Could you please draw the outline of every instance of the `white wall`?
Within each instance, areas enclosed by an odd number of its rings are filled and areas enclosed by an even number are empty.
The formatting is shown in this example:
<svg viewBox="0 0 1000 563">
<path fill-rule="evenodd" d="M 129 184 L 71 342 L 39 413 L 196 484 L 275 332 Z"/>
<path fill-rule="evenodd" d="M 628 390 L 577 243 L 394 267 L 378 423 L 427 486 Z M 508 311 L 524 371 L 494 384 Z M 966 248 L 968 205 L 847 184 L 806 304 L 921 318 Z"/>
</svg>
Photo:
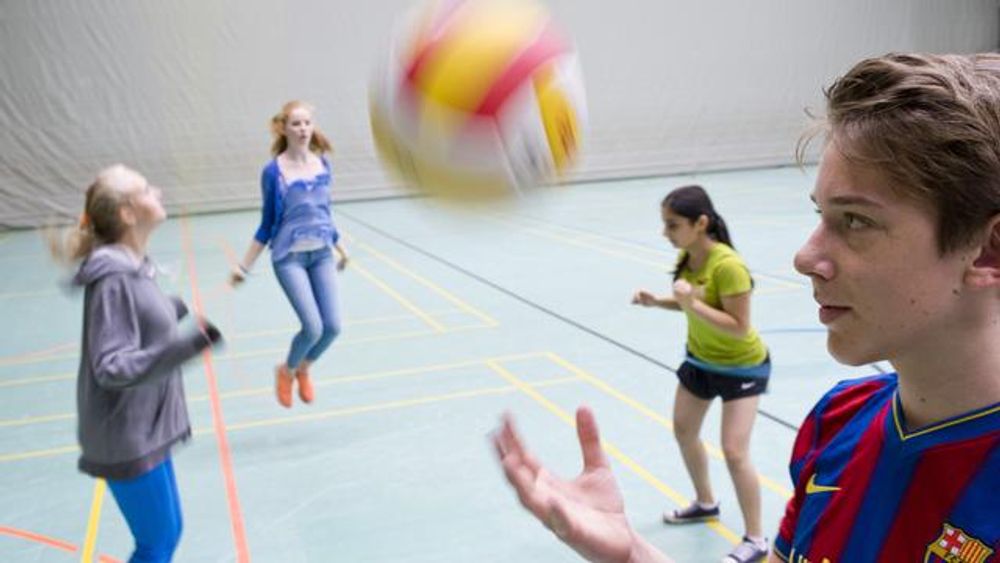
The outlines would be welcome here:
<svg viewBox="0 0 1000 563">
<path fill-rule="evenodd" d="M 226 209 L 259 205 L 258 172 L 268 156 L 268 121 L 285 99 L 302 98 L 318 105 L 318 122 L 336 144 L 337 199 L 372 197 L 397 192 L 376 163 L 368 129 L 366 93 L 370 70 L 386 45 L 394 18 L 412 4 L 408 1 L 260 0 L 0 0 L 0 227 L 35 225 L 57 213 L 69 216 L 80 211 L 83 189 L 101 166 L 118 161 L 133 165 L 166 190 L 172 206 L 195 210 Z M 578 44 L 587 84 L 591 123 L 578 180 L 787 163 L 805 123 L 803 108 L 822 109 L 821 89 L 860 58 L 894 51 L 971 52 L 997 49 L 1000 0 L 548 0 L 557 19 Z"/>
</svg>

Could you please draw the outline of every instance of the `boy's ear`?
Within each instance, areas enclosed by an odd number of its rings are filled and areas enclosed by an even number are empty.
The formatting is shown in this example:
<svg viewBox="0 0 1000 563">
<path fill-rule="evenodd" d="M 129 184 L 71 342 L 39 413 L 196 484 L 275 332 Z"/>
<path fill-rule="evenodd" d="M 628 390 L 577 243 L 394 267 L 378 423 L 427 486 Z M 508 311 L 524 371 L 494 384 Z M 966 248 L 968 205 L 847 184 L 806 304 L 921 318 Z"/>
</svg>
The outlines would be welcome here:
<svg viewBox="0 0 1000 563">
<path fill-rule="evenodd" d="M 974 288 L 1000 287 L 1000 213 L 991 218 L 987 224 L 983 235 L 982 242 L 977 250 L 978 254 L 966 269 L 964 281 Z"/>
</svg>

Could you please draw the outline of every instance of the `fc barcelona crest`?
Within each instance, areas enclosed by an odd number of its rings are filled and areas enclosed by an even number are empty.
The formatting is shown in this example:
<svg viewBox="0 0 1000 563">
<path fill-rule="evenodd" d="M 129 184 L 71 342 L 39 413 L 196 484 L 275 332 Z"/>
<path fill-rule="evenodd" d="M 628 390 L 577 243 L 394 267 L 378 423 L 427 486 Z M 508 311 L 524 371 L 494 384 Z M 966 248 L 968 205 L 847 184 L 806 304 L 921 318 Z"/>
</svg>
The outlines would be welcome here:
<svg viewBox="0 0 1000 563">
<path fill-rule="evenodd" d="M 939 537 L 926 548 L 924 563 L 983 563 L 995 551 L 988 547 L 982 542 L 968 535 L 962 530 L 945 523 Z"/>
</svg>

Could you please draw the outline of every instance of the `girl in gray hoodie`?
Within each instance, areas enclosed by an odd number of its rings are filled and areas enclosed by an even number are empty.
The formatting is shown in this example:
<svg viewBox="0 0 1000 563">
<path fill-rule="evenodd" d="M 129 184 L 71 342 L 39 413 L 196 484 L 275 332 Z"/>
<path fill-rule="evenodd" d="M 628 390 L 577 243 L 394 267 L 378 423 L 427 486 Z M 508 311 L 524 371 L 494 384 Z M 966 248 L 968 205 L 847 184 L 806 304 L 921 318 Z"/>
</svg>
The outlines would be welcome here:
<svg viewBox="0 0 1000 563">
<path fill-rule="evenodd" d="M 73 282 L 84 289 L 84 323 L 77 388 L 78 438 L 82 451 L 78 467 L 86 474 L 105 479 L 135 538 L 136 548 L 129 561 L 169 561 L 179 541 L 182 525 L 179 497 L 170 454 L 171 447 L 191 437 L 180 366 L 206 348 L 221 341 L 220 331 L 202 318 L 191 329 L 181 331 L 177 324 L 188 312 L 181 298 L 164 296 L 155 280 L 156 267 L 145 254 L 150 233 L 166 218 L 159 189 L 151 186 L 143 176 L 125 166 L 115 165 L 102 170 L 87 191 L 84 211 L 77 229 L 52 245 L 54 255 L 80 264 Z"/>
</svg>

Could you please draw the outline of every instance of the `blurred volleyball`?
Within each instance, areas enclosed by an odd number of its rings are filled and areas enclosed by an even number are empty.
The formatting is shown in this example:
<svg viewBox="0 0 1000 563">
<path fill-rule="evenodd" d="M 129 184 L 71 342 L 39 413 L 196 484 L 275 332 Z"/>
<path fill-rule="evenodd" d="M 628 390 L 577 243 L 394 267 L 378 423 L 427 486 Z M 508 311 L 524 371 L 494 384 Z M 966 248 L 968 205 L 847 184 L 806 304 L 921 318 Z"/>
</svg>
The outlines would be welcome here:
<svg viewBox="0 0 1000 563">
<path fill-rule="evenodd" d="M 577 157 L 586 116 L 583 83 L 575 49 L 541 5 L 529 0 L 441 0 L 426 5 L 397 27 L 384 64 L 378 69 L 370 93 L 370 121 L 377 151 L 388 169 L 408 185 L 447 199 L 460 201 L 509 197 L 566 175 Z"/>
</svg>

